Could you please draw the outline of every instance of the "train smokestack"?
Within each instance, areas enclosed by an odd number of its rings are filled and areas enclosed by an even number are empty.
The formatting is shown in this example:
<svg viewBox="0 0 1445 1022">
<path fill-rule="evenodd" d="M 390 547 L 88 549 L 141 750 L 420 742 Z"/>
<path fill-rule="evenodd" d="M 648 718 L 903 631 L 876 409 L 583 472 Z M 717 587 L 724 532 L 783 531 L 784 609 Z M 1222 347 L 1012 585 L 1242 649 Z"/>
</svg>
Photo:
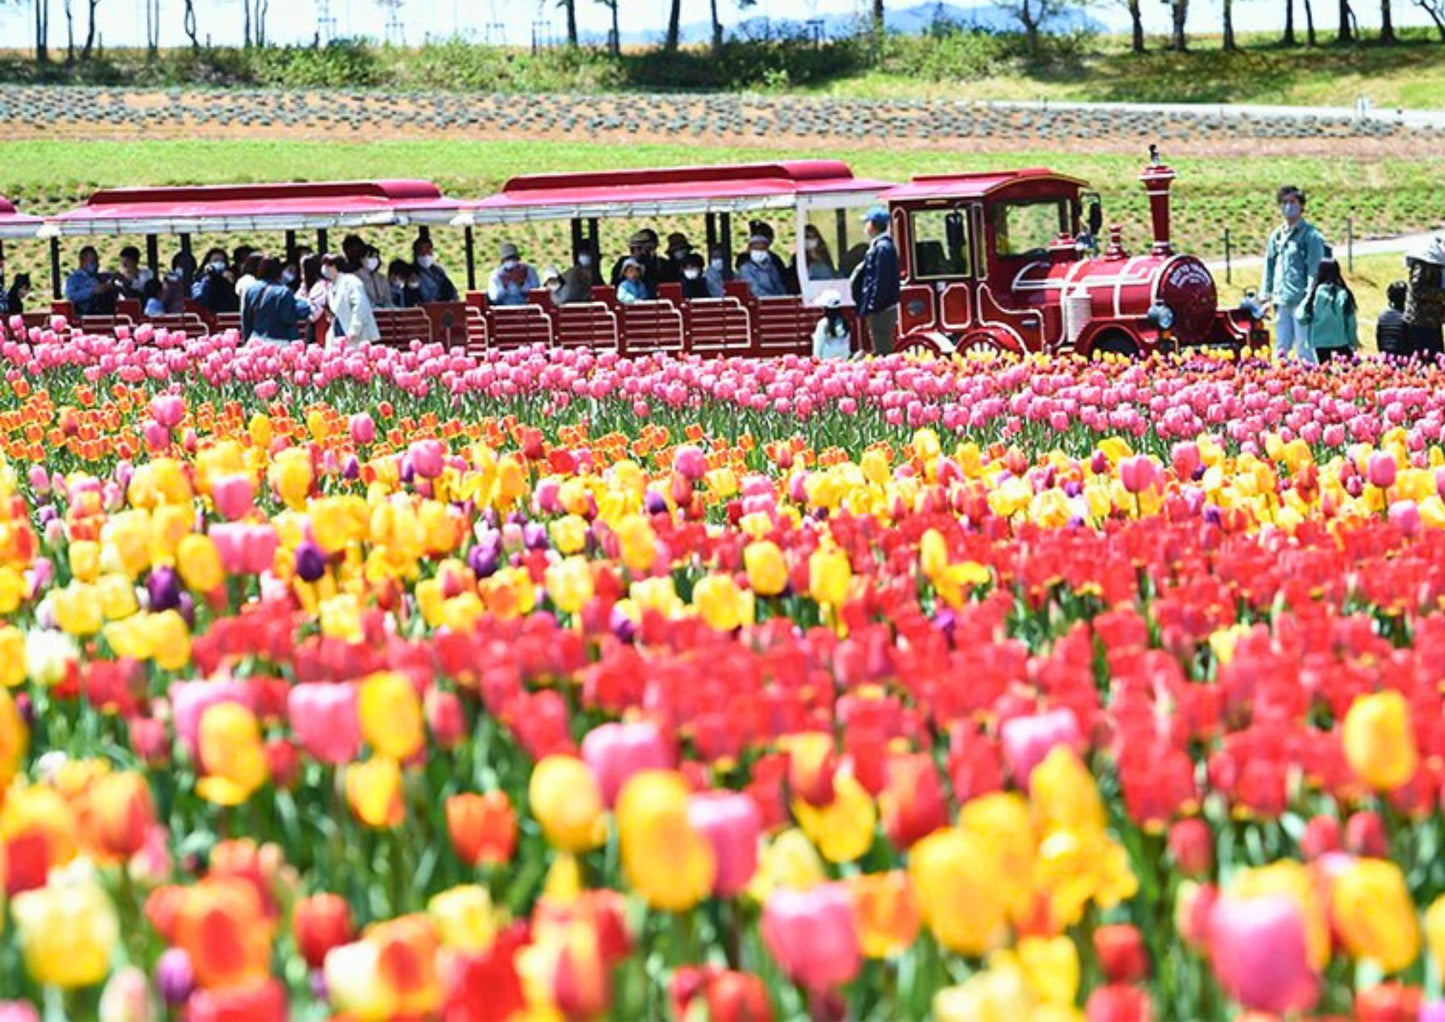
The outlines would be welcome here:
<svg viewBox="0 0 1445 1022">
<path fill-rule="evenodd" d="M 1152 254 L 1160 256 L 1173 255 L 1171 241 L 1170 190 L 1177 173 L 1161 161 L 1157 145 L 1150 145 L 1150 163 L 1139 176 L 1139 180 L 1144 184 L 1149 201 L 1153 233 Z"/>
</svg>

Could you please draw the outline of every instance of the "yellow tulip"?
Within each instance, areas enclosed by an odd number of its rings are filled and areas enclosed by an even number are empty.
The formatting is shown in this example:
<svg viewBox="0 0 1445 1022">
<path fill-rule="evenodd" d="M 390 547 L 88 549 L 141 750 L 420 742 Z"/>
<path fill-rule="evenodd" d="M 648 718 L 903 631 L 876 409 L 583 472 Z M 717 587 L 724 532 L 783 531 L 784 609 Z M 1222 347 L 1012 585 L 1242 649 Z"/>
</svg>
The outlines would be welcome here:
<svg viewBox="0 0 1445 1022">
<path fill-rule="evenodd" d="M 28 729 L 8 688 L 0 688 L 0 792 L 7 788 L 18 772 L 20 764 L 28 747 Z M 23 646 L 18 662 L 22 679 L 24 670 Z M 5 642 L 0 641 L 0 658 L 7 655 Z M 3 630 L 0 630 L 0 639 L 3 639 Z"/>
<path fill-rule="evenodd" d="M 819 603 L 839 607 L 845 600 L 852 575 L 851 566 L 845 552 L 836 549 L 828 550 L 819 548 L 809 557 L 809 584 L 811 597 Z"/>
<path fill-rule="evenodd" d="M 435 923 L 442 945 L 462 951 L 479 953 L 484 952 L 491 946 L 496 936 L 498 917 L 487 889 L 478 885 L 460 885 L 433 896 L 427 904 L 427 913 Z"/>
<path fill-rule="evenodd" d="M 605 836 L 603 821 L 604 806 L 600 786 L 591 768 L 584 761 L 572 756 L 553 754 L 536 763 L 530 779 L 528 793 L 531 812 L 542 828 L 544 835 L 550 844 L 563 851 L 582 852 L 598 846 Z"/>
<path fill-rule="evenodd" d="M 711 893 L 717 863 L 711 843 L 689 823 L 687 808 L 688 789 L 681 775 L 671 771 L 649 770 L 635 774 L 624 784 L 617 801 L 616 814 L 622 864 L 630 884 L 653 908 L 673 912 L 688 911 Z"/>
<path fill-rule="evenodd" d="M 113 621 L 134 615 L 140 609 L 131 580 L 122 575 L 105 575 L 100 578 L 95 587 L 104 617 Z"/>
<path fill-rule="evenodd" d="M 753 608 L 747 603 L 751 594 L 739 589 L 730 575 L 719 574 L 706 576 L 698 581 L 693 590 L 693 601 L 702 619 L 709 627 L 719 631 L 731 631 L 751 622 Z"/>
<path fill-rule="evenodd" d="M 1392 690 L 1358 696 L 1347 711 L 1343 727 L 1343 741 L 1346 760 L 1354 774 L 1367 785 L 1377 790 L 1393 790 L 1409 782 L 1418 768 L 1419 758 L 1409 706 L 1401 693 Z"/>
<path fill-rule="evenodd" d="M 1425 934 L 1429 953 L 1435 964 L 1437 971 L 1445 972 L 1445 895 L 1440 895 L 1431 905 L 1425 915 Z"/>
<path fill-rule="evenodd" d="M 57 625 L 68 634 L 78 636 L 89 636 L 99 631 L 104 621 L 103 609 L 98 591 L 95 586 L 73 581 L 69 586 L 55 591 L 52 598 Z"/>
<path fill-rule="evenodd" d="M 647 518 L 637 514 L 630 514 L 617 524 L 616 528 L 623 564 L 633 575 L 646 573 L 652 566 L 658 555 L 656 534 Z"/>
<path fill-rule="evenodd" d="M 961 808 L 958 824 L 961 829 L 975 837 L 993 862 L 1000 888 L 1016 918 L 1026 915 L 1032 907 L 1032 890 L 1035 842 L 1029 807 L 1023 796 L 1015 792 L 997 792 L 981 796 L 970 801 Z"/>
<path fill-rule="evenodd" d="M 1030 987 L 1037 998 L 1047 1004 L 1067 1007 L 1073 1004 L 1077 995 L 1080 981 L 1080 964 L 1076 947 L 1072 939 L 1063 935 L 1055 937 L 1025 937 L 1019 941 L 1017 949 L 1018 958 Z"/>
<path fill-rule="evenodd" d="M 1413 903 L 1400 868 L 1392 861 L 1363 858 L 1354 861 L 1334 880 L 1331 890 L 1331 913 L 1335 929 L 1351 956 L 1372 961 L 1387 973 L 1400 971 L 1414 962 L 1420 952 L 1420 935 Z"/>
<path fill-rule="evenodd" d="M 545 575 L 547 593 L 558 610 L 570 614 L 578 613 L 594 595 L 595 590 L 590 562 L 583 555 L 565 557 L 562 561 L 548 566 Z"/>
<path fill-rule="evenodd" d="M 71 574 L 76 580 L 87 583 L 93 583 L 99 575 L 100 547 L 97 542 L 86 540 L 78 540 L 69 544 L 68 557 Z"/>
<path fill-rule="evenodd" d="M 217 548 L 209 536 L 198 534 L 188 534 L 181 539 L 176 548 L 177 566 L 182 579 L 194 593 L 208 594 L 220 588 L 225 580 L 225 574 Z"/>
<path fill-rule="evenodd" d="M 814 845 L 800 829 L 790 828 L 781 832 L 761 849 L 757 872 L 748 887 L 748 894 L 759 902 L 766 901 L 767 896 L 776 886 L 795 890 L 806 890 L 824 882 L 827 878 L 824 865 Z"/>
<path fill-rule="evenodd" d="M 851 862 L 865 854 L 873 844 L 877 823 L 877 811 L 871 796 L 849 772 L 839 772 L 834 781 L 834 796 L 831 803 L 822 808 L 814 807 L 802 799 L 794 799 L 791 808 L 801 828 L 818 847 L 825 859 L 835 863 Z"/>
<path fill-rule="evenodd" d="M 24 682 L 26 673 L 25 636 L 17 627 L 8 625 L 0 625 L 0 687 L 7 688 L 19 687 Z"/>
<path fill-rule="evenodd" d="M 21 951 L 27 972 L 37 984 L 65 989 L 91 986 L 103 980 L 109 972 L 112 955 L 119 942 L 120 930 L 116 911 L 105 891 L 94 881 L 87 879 L 80 882 L 50 885 L 16 895 L 11 904 Z"/>
<path fill-rule="evenodd" d="M 395 761 L 384 756 L 378 756 L 364 762 L 347 764 L 345 771 L 345 791 L 348 804 L 359 821 L 370 828 L 385 829 L 398 826 L 404 818 L 405 808 L 402 795 L 403 779 L 399 765 Z"/>
<path fill-rule="evenodd" d="M 405 676 L 394 672 L 378 672 L 367 677 L 361 684 L 358 696 L 358 713 L 363 739 L 380 755 L 398 761 L 408 760 L 424 746 L 425 738 L 421 704 L 413 685 Z"/>
<path fill-rule="evenodd" d="M 968 955 L 981 955 L 996 946 L 1005 933 L 1009 904 L 1006 887 L 1000 880 L 994 860 L 978 837 L 969 832 L 953 828 L 943 828 L 929 835 L 914 845 L 910 853 L 910 867 L 925 923 L 938 941 L 949 950 Z"/>
<path fill-rule="evenodd" d="M 744 565 L 749 585 L 755 594 L 766 597 L 778 595 L 787 587 L 789 579 L 787 564 L 780 549 L 773 542 L 764 540 L 750 543 L 744 550 Z"/>
<path fill-rule="evenodd" d="M 1095 781 L 1074 750 L 1065 744 L 1054 747 L 1030 775 L 1028 785 L 1036 830 L 1042 835 L 1061 830 L 1083 833 L 1098 833 L 1103 831 L 1106 819 L 1104 806 Z"/>
<path fill-rule="evenodd" d="M 564 555 L 578 554 L 586 547 L 588 528 L 586 520 L 576 515 L 568 515 L 551 523 L 549 530 L 550 537 L 555 548 Z"/>
<path fill-rule="evenodd" d="M 305 508 L 314 476 L 310 455 L 305 449 L 293 448 L 281 452 L 273 462 L 269 474 L 271 482 L 281 500 L 292 510 L 301 510 Z"/>
<path fill-rule="evenodd" d="M 165 670 L 179 670 L 190 663 L 191 653 L 191 636 L 185 620 L 178 611 L 171 609 L 157 614 L 150 614 L 144 620 L 152 650 L 152 655 L 155 665 Z"/>
<path fill-rule="evenodd" d="M 206 774 L 197 782 L 197 791 L 206 800 L 224 806 L 240 805 L 268 780 L 269 770 L 257 720 L 250 710 L 234 702 L 221 702 L 208 707 L 201 717 L 198 742 L 201 762 Z"/>
</svg>

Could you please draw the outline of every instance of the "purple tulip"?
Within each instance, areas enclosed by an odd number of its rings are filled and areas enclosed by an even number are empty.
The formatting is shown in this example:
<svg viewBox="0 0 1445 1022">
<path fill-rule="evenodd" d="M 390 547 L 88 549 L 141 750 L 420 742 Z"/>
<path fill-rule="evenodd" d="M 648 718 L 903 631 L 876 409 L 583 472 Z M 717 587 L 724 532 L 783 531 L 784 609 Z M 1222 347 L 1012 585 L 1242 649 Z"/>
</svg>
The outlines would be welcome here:
<svg viewBox="0 0 1445 1022">
<path fill-rule="evenodd" d="M 172 947 L 161 954 L 156 967 L 156 985 L 166 1004 L 174 1008 L 185 1003 L 194 988 L 194 973 L 188 954 L 182 949 Z"/>
<path fill-rule="evenodd" d="M 307 582 L 314 582 L 324 575 L 326 567 L 326 556 L 316 544 L 311 542 L 304 542 L 296 548 L 295 557 L 295 567 L 298 577 Z"/>
<path fill-rule="evenodd" d="M 523 528 L 523 542 L 525 547 L 530 550 L 544 550 L 548 548 L 549 542 L 546 528 L 541 523 L 529 522 Z"/>
<path fill-rule="evenodd" d="M 150 609 L 157 612 L 177 608 L 181 589 L 176 570 L 165 564 L 152 569 L 147 579 L 146 586 L 150 602 Z"/>
</svg>

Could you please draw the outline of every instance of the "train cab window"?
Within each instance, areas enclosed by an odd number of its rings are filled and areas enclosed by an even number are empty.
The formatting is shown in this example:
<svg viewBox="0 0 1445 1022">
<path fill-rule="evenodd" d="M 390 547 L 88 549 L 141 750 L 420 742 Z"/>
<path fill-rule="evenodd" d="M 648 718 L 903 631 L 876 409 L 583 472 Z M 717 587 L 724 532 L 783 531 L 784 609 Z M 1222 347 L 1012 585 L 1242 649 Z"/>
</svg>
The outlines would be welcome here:
<svg viewBox="0 0 1445 1022">
<path fill-rule="evenodd" d="M 945 279 L 965 277 L 970 273 L 967 216 L 963 210 L 916 210 L 911 216 L 911 234 L 913 250 L 913 276 L 919 279 Z"/>
<path fill-rule="evenodd" d="M 799 284 L 805 302 L 809 302 L 825 291 L 836 290 L 849 302 L 849 277 L 867 254 L 868 241 L 862 222 L 863 212 L 877 200 L 864 196 L 845 205 L 820 205 L 803 208 L 799 249 L 795 255 Z"/>
<path fill-rule="evenodd" d="M 998 202 L 992 208 L 992 218 L 998 255 L 1007 257 L 1044 256 L 1058 235 L 1069 230 L 1069 202 L 1063 198 Z"/>
</svg>

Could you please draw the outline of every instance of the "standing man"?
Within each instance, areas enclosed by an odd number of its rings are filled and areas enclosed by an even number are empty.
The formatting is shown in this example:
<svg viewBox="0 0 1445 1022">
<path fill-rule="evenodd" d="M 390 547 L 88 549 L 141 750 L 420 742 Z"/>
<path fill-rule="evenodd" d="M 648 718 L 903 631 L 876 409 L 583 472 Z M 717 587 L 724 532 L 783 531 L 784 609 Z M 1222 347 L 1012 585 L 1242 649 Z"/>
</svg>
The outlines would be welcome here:
<svg viewBox="0 0 1445 1022">
<path fill-rule="evenodd" d="M 1267 305 L 1272 305 L 1275 315 L 1275 354 L 1281 360 L 1292 352 L 1302 361 L 1315 365 L 1317 360 L 1306 329 L 1296 316 L 1297 311 L 1314 286 L 1321 261 L 1325 258 L 1326 247 L 1323 235 L 1303 218 L 1306 196 L 1297 186 L 1285 185 L 1277 191 L 1277 201 L 1284 221 L 1268 236 L 1260 298 Z"/>
<path fill-rule="evenodd" d="M 884 356 L 891 354 L 897 329 L 900 282 L 897 250 L 889 233 L 889 214 L 883 207 L 872 207 L 863 219 L 869 244 L 865 258 L 854 273 L 851 284 L 858 316 L 866 321 L 872 350 L 875 355 Z"/>
</svg>

